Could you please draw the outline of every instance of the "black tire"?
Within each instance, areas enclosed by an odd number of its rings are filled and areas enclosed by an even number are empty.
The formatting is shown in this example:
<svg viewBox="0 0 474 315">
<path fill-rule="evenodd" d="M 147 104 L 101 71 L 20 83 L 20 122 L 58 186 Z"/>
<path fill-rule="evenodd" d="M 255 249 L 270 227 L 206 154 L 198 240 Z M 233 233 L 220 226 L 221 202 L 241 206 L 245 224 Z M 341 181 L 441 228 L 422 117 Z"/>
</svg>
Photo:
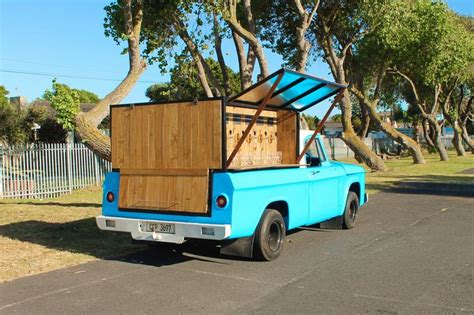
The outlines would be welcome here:
<svg viewBox="0 0 474 315">
<path fill-rule="evenodd" d="M 342 228 L 346 229 L 352 229 L 355 225 L 359 209 L 359 199 L 356 193 L 349 191 L 346 202 L 345 209 L 343 216 Z"/>
<path fill-rule="evenodd" d="M 275 259 L 279 256 L 283 249 L 284 241 L 286 234 L 286 228 L 284 220 L 280 212 L 273 209 L 266 209 L 263 214 L 259 224 L 255 233 L 254 248 L 254 257 L 259 260 L 270 261 Z"/>
</svg>

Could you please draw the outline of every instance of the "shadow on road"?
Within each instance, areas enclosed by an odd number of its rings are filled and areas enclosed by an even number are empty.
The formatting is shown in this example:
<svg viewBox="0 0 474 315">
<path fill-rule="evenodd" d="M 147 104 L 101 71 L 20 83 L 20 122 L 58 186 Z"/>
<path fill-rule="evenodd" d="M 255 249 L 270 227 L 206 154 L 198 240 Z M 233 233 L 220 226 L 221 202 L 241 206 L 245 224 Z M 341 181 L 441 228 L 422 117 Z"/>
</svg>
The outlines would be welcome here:
<svg viewBox="0 0 474 315">
<path fill-rule="evenodd" d="M 219 244 L 215 242 L 194 240 L 181 244 L 154 243 L 150 245 L 132 242 L 129 233 L 118 233 L 99 230 L 96 225 L 95 218 L 89 218 L 63 223 L 53 223 L 33 220 L 13 223 L 0 226 L 0 236 L 21 241 L 40 245 L 57 250 L 89 255 L 100 259 L 117 260 L 133 263 L 138 263 L 156 266 L 174 264 L 190 260 L 204 260 L 216 263 L 225 263 L 214 260 L 219 257 L 228 260 L 247 260 L 243 258 L 227 256 L 219 254 Z"/>
<path fill-rule="evenodd" d="M 382 190 L 390 192 L 414 194 L 439 195 L 448 196 L 474 197 L 474 177 L 462 175 L 458 176 L 430 175 L 425 175 L 423 176 L 412 176 L 408 177 L 404 176 L 390 176 L 390 178 L 395 178 L 400 180 L 392 184 L 382 182 L 368 183 L 365 188 L 369 189 Z"/>
<path fill-rule="evenodd" d="M 129 233 L 118 233 L 99 230 L 96 225 L 94 217 L 63 223 L 53 223 L 33 220 L 8 224 L 0 226 L 0 236 L 24 242 L 28 242 L 57 250 L 89 255 L 101 259 L 113 260 L 157 266 L 174 264 L 192 260 L 201 260 L 216 263 L 224 264 L 233 260 L 246 261 L 251 259 L 241 257 L 231 256 L 220 254 L 220 243 L 215 241 L 199 240 L 190 240 L 183 244 L 151 243 L 147 244 L 132 242 Z M 319 224 L 289 231 L 288 235 L 296 234 L 302 231 L 326 232 L 330 230 L 319 228 Z"/>
<path fill-rule="evenodd" d="M 79 202 L 81 203 L 67 202 L 32 202 L 28 201 L 22 202 L 9 202 L 9 204 L 14 205 L 22 205 L 43 206 L 50 206 L 71 207 L 78 207 L 85 208 L 83 207 L 101 208 L 102 205 L 99 203 Z"/>
</svg>

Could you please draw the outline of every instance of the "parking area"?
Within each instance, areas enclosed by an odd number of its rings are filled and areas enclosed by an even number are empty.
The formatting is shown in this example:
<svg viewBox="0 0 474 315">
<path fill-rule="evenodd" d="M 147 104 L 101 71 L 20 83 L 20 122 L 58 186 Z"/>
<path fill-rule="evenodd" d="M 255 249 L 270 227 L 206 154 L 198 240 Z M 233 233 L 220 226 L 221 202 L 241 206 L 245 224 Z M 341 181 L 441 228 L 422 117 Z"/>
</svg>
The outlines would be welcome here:
<svg viewBox="0 0 474 315">
<path fill-rule="evenodd" d="M 474 313 L 473 270 L 474 253 L 473 222 L 474 198 L 462 197 L 382 192 L 372 196 L 368 205 L 362 209 L 355 229 L 347 231 L 322 229 L 309 227 L 292 232 L 287 238 L 283 254 L 274 262 L 257 262 L 221 256 L 215 248 L 198 244 L 152 248 L 115 259 L 98 261 L 12 281 L 0 285 L 0 313 L 172 313 L 215 313 L 219 312 L 256 313 L 425 313 Z"/>
</svg>

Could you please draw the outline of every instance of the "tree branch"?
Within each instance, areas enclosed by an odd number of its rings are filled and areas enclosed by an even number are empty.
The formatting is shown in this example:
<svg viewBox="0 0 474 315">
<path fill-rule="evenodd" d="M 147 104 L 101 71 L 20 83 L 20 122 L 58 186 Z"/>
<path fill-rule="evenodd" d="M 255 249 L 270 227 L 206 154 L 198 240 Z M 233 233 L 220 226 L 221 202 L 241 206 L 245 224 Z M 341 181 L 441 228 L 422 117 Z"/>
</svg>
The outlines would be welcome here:
<svg viewBox="0 0 474 315">
<path fill-rule="evenodd" d="M 223 80 L 225 95 L 229 96 L 231 93 L 228 73 L 227 68 L 224 57 L 222 51 L 222 39 L 220 34 L 220 30 L 219 23 L 217 17 L 217 16 L 214 11 L 213 14 L 213 25 L 215 44 L 215 48 L 217 57 L 221 70 L 223 78 Z"/>
<path fill-rule="evenodd" d="M 254 32 L 249 31 L 242 27 L 241 23 L 237 20 L 236 5 L 236 0 L 228 0 L 228 5 L 229 15 L 225 15 L 224 18 L 231 28 L 240 36 L 247 41 L 247 42 L 253 49 L 255 53 L 260 66 L 260 71 L 263 77 L 267 77 L 269 74 L 268 65 L 263 49 L 263 47 L 257 37 L 256 37 Z M 246 18 L 252 20 L 251 11 L 250 0 L 244 0 L 243 3 L 246 14 Z"/>
<path fill-rule="evenodd" d="M 308 55 L 312 45 L 306 38 L 306 32 L 311 24 L 314 15 L 319 5 L 319 0 L 316 1 L 315 5 L 310 14 L 306 11 L 302 4 L 300 0 L 293 0 L 293 3 L 298 13 L 299 23 L 296 30 L 297 52 L 298 59 L 296 65 L 296 70 L 300 72 L 304 72 L 306 67 Z"/>
</svg>

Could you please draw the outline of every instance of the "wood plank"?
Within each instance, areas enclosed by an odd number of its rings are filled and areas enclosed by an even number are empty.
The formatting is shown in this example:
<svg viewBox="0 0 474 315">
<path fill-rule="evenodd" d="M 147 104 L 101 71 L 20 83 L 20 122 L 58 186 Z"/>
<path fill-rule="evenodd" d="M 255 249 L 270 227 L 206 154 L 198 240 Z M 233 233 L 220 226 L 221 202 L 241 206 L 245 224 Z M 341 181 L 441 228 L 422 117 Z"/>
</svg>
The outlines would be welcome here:
<svg viewBox="0 0 474 315">
<path fill-rule="evenodd" d="M 152 176 L 132 175 L 122 175 L 119 196 L 119 207 L 123 209 L 158 211 L 181 212 L 204 214 L 208 212 L 208 174 L 200 176 L 166 176 L 156 175 Z M 130 186 L 130 190 L 125 188 Z M 147 190 L 142 188 L 147 186 Z"/>
<path fill-rule="evenodd" d="M 176 103 L 128 107 L 114 107 L 112 118 L 112 144 L 113 168 L 146 168 L 167 169 L 188 168 L 192 169 L 199 168 L 220 168 L 222 164 L 221 123 L 221 100 L 201 101 L 196 106 L 192 103 Z"/>
<path fill-rule="evenodd" d="M 158 175 L 165 176 L 202 176 L 207 175 L 208 171 L 205 169 L 120 169 L 120 175 L 133 175 L 154 176 Z"/>
<path fill-rule="evenodd" d="M 277 150 L 282 152 L 282 164 L 292 164 L 296 162 L 296 150 L 297 146 L 296 142 L 297 122 L 297 117 L 296 113 L 290 112 L 278 111 L 277 134 L 278 138 L 277 145 Z"/>
</svg>

